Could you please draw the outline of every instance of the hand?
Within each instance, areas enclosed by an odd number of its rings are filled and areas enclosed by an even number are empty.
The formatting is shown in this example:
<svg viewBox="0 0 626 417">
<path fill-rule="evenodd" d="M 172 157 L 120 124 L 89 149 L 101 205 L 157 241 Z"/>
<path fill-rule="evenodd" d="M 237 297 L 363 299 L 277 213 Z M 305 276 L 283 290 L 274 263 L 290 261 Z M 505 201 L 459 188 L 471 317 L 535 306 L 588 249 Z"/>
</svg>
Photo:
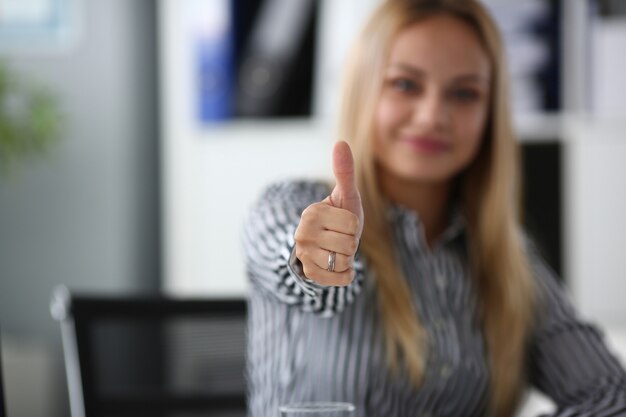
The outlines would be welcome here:
<svg viewBox="0 0 626 417">
<path fill-rule="evenodd" d="M 333 151 L 333 168 L 336 184 L 331 194 L 321 202 L 312 204 L 303 211 L 300 222 L 294 236 L 296 244 L 296 255 L 303 265 L 303 271 L 306 277 L 322 285 L 329 286 L 346 286 L 351 283 L 355 276 L 353 266 L 354 256 L 358 248 L 363 228 L 363 210 L 360 196 L 356 183 L 353 158 L 349 145 L 342 141 L 335 144 Z M 328 259 L 331 251 L 336 253 L 334 272 L 328 271 Z"/>
</svg>

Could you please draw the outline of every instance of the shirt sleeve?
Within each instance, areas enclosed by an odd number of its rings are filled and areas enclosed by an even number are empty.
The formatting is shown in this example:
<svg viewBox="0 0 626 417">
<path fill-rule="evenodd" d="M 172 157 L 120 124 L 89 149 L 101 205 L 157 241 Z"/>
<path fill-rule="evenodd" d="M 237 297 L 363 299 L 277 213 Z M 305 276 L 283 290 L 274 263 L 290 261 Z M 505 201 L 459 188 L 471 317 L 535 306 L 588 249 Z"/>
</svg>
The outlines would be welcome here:
<svg viewBox="0 0 626 417">
<path fill-rule="evenodd" d="M 532 384 L 551 398 L 558 407 L 551 417 L 577 416 L 581 417 L 626 416 L 626 373 L 623 367 L 607 348 L 604 342 L 602 333 L 594 326 L 581 320 L 553 272 L 539 256 L 533 255 L 531 260 L 537 283 L 539 307 L 536 326 L 530 349 L 530 379 Z"/>
<path fill-rule="evenodd" d="M 304 209 L 314 202 L 322 201 L 330 192 L 328 186 L 323 183 L 302 182 L 283 182 L 275 184 L 265 190 L 246 221 L 242 238 L 247 272 L 253 291 L 261 291 L 278 300 L 308 312 L 312 312 L 325 317 L 330 317 L 340 312 L 355 299 L 362 287 L 364 269 L 360 254 L 355 255 L 355 278 L 351 284 L 345 287 L 322 286 L 306 278 L 302 272 L 301 265 L 295 256 L 295 247 L 294 234 Z"/>
</svg>

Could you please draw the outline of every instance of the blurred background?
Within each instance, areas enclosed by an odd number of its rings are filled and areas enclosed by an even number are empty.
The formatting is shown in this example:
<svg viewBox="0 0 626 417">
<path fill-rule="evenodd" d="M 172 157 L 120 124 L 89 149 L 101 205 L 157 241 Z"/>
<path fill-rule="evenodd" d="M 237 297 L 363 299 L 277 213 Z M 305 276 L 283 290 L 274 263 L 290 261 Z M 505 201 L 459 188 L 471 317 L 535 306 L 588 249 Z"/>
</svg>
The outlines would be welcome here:
<svg viewBox="0 0 626 417">
<path fill-rule="evenodd" d="M 69 410 L 60 331 L 50 314 L 50 296 L 56 285 L 93 293 L 163 293 L 179 296 L 226 298 L 246 296 L 247 288 L 239 242 L 242 221 L 263 187 L 282 178 L 329 177 L 342 63 L 349 44 L 368 13 L 381 0 L 0 0 L 0 329 L 2 333 L 2 360 L 9 416 L 69 416 Z M 626 2 L 615 0 L 488 0 L 487 4 L 502 27 L 510 63 L 516 130 L 523 146 L 527 225 L 554 269 L 559 273 L 584 316 L 606 328 L 611 345 L 623 356 L 626 352 L 626 256 L 626 195 L 623 191 L 626 163 Z"/>
</svg>

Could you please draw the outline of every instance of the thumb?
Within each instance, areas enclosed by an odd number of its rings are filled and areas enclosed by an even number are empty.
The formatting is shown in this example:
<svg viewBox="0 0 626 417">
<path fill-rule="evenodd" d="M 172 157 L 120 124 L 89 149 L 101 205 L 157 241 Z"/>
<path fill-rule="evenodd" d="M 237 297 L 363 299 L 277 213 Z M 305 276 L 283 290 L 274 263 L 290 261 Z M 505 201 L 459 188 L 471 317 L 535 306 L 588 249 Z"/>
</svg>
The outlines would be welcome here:
<svg viewBox="0 0 626 417">
<path fill-rule="evenodd" d="M 356 183 L 354 164 L 352 153 L 350 147 L 346 141 L 338 141 L 333 148 L 333 161 L 332 165 L 335 178 L 336 184 L 330 196 L 331 204 L 336 207 L 346 209 L 362 218 L 362 211 L 360 195 Z"/>
</svg>

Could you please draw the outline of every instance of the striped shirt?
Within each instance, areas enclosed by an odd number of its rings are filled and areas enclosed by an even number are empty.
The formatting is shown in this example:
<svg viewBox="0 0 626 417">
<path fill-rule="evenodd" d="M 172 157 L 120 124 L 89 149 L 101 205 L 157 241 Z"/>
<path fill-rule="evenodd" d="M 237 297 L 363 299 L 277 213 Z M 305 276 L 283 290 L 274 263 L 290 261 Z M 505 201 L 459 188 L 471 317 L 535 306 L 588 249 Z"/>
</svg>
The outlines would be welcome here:
<svg viewBox="0 0 626 417">
<path fill-rule="evenodd" d="M 489 384 L 489 374 L 484 337 L 477 315 L 477 301 L 468 266 L 464 223 L 461 215 L 455 216 L 437 244 L 431 249 L 427 246 L 422 225 L 416 214 L 399 206 L 390 209 L 389 216 L 397 256 L 407 280 L 415 307 L 427 334 L 429 346 L 424 383 L 418 390 L 411 384 L 406 373 L 391 374 L 386 362 L 381 318 L 377 311 L 375 278 L 358 254 L 355 261 L 356 277 L 348 287 L 323 287 L 305 280 L 293 261 L 294 233 L 304 208 L 330 194 L 327 184 L 310 182 L 284 182 L 269 187 L 251 213 L 244 229 L 243 239 L 250 282 L 248 367 L 249 393 L 249 415 L 256 417 L 278 416 L 278 405 L 304 401 L 346 401 L 356 405 L 356 416 L 482 416 L 486 413 Z M 555 401 L 558 416 L 626 416 L 626 373 L 614 356 L 609 353 L 598 330 L 580 320 L 551 271 L 539 257 L 532 255 L 531 262 L 541 301 L 540 318 L 535 326 L 528 362 L 530 382 Z"/>
</svg>

